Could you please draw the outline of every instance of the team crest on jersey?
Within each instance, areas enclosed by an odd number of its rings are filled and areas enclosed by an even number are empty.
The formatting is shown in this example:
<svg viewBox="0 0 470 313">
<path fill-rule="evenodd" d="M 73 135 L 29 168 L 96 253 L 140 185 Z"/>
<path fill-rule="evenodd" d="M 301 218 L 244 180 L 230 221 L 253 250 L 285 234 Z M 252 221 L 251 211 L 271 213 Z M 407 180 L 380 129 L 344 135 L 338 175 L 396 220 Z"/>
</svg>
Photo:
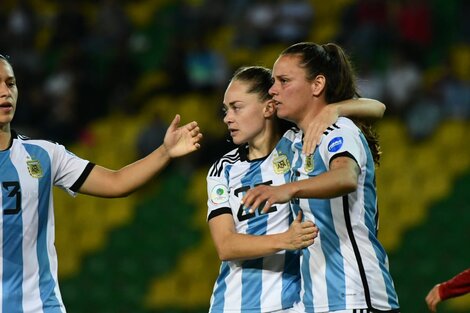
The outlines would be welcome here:
<svg viewBox="0 0 470 313">
<path fill-rule="evenodd" d="M 313 171 L 314 169 L 314 164 L 313 155 L 309 155 L 305 157 L 305 161 L 304 170 L 308 173 Z"/>
<path fill-rule="evenodd" d="M 32 159 L 33 160 L 29 160 L 25 163 L 27 163 L 28 170 L 30 175 L 34 178 L 39 178 L 43 177 L 43 173 L 41 165 L 39 161 L 40 160 L 36 160 Z"/>
<path fill-rule="evenodd" d="M 220 184 L 213 187 L 210 195 L 211 201 L 215 204 L 220 204 L 225 202 L 228 201 L 229 195 L 227 187 L 223 185 Z"/>
<path fill-rule="evenodd" d="M 273 164 L 274 172 L 277 174 L 283 174 L 287 173 L 290 169 L 290 163 L 286 155 L 282 154 L 278 154 L 273 160 Z"/>
</svg>

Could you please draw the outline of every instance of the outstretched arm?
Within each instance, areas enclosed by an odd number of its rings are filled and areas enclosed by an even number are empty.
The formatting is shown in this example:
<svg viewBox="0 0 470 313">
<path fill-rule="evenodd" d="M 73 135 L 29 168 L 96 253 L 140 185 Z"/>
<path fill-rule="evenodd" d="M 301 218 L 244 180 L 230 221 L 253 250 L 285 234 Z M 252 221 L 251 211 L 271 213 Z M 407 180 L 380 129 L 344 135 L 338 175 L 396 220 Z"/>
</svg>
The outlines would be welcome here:
<svg viewBox="0 0 470 313">
<path fill-rule="evenodd" d="M 179 157 L 187 154 L 199 149 L 202 135 L 196 122 L 192 122 L 178 128 L 180 116 L 176 115 L 174 119 L 168 128 L 165 136 L 163 144 L 146 157 L 139 160 L 116 171 L 105 168 L 101 166 L 95 166 L 79 190 L 80 193 L 96 196 L 109 198 L 126 196 L 149 181 L 153 177 L 159 173 L 165 168 L 172 158 Z"/>
<path fill-rule="evenodd" d="M 386 108 L 382 102 L 373 99 L 363 98 L 357 99 L 350 99 L 339 102 L 326 105 L 322 110 L 310 123 L 305 133 L 303 149 L 303 153 L 308 155 L 313 153 L 314 149 L 320 142 L 321 137 L 324 131 L 337 120 L 339 116 L 350 117 L 354 117 L 362 119 L 368 119 L 373 120 L 382 118 Z"/>
<path fill-rule="evenodd" d="M 264 235 L 259 236 L 255 235 L 241 234 L 236 232 L 232 215 L 228 214 L 223 214 L 213 218 L 209 222 L 210 231 L 220 259 L 224 261 L 227 260 L 235 260 L 252 259 L 265 256 L 270 255 L 283 250 L 295 250 L 307 247 L 312 244 L 318 233 L 318 228 L 310 221 L 302 222 L 302 215 L 300 211 L 297 217 L 287 231 L 278 234 Z"/>
</svg>

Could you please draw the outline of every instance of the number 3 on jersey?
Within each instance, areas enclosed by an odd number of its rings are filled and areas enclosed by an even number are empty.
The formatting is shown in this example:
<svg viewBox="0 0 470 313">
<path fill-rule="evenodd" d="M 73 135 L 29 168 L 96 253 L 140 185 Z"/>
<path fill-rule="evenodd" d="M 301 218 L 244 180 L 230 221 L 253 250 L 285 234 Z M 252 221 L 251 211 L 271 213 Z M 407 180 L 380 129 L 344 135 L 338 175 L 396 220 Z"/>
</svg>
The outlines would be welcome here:
<svg viewBox="0 0 470 313">
<path fill-rule="evenodd" d="M 258 208 L 257 210 L 252 213 L 248 213 L 250 212 L 241 204 L 238 211 L 237 215 L 238 219 L 240 222 L 251 218 L 256 216 L 256 211 L 258 212 L 258 215 L 262 214 L 262 209 L 264 206 L 266 202 L 263 202 Z M 237 188 L 234 192 L 235 196 L 237 196 L 237 198 L 240 193 L 243 193 L 250 189 L 250 186 L 243 186 L 239 188 Z M 265 214 L 277 211 L 277 207 L 275 206 L 271 206 Z M 273 181 L 269 181 L 258 184 L 256 184 L 255 187 L 259 185 L 271 185 Z"/>
<path fill-rule="evenodd" d="M 21 194 L 20 185 L 18 181 L 7 181 L 2 183 L 2 187 L 3 199 L 5 199 L 5 197 L 12 198 L 16 198 L 15 201 L 15 207 L 13 208 L 5 208 L 3 211 L 4 215 L 11 215 L 19 213 L 21 208 Z M 8 201 L 5 203 L 9 203 L 12 201 Z"/>
</svg>

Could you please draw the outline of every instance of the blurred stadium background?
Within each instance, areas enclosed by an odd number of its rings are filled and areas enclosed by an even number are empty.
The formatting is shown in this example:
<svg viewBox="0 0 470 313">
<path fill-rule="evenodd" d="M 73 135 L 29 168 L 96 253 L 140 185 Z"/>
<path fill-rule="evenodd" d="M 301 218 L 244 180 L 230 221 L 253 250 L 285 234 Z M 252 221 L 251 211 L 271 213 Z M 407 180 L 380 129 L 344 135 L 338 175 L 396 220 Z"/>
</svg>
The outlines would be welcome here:
<svg viewBox="0 0 470 313">
<path fill-rule="evenodd" d="M 56 192 L 56 236 L 62 293 L 69 313 L 206 312 L 219 265 L 207 228 L 205 178 L 209 165 L 231 147 L 221 117 L 221 99 L 230 74 L 240 65 L 262 65 L 271 67 L 281 49 L 297 41 L 338 42 L 349 53 L 356 67 L 362 96 L 379 99 L 387 105 L 386 117 L 377 124 L 383 150 L 382 163 L 377 173 L 380 210 L 380 238 L 389 253 L 391 268 L 403 312 L 427 312 L 424 297 L 434 284 L 448 279 L 470 265 L 470 122 L 470 1 L 462 0 L 291 0 L 146 0 L 132 1 L 98 0 L 1 0 L 0 5 L 0 53 L 10 55 L 18 81 L 20 96 L 13 127 L 26 135 L 60 141 L 76 154 L 111 168 L 118 168 L 147 153 L 161 142 L 167 124 L 176 113 L 181 113 L 184 122 L 197 119 L 205 135 L 202 151 L 174 162 L 155 182 L 126 199 L 104 200 L 83 196 L 73 199 L 60 190 Z M 470 299 L 469 295 L 442 303 L 438 312 L 470 312 Z"/>
</svg>

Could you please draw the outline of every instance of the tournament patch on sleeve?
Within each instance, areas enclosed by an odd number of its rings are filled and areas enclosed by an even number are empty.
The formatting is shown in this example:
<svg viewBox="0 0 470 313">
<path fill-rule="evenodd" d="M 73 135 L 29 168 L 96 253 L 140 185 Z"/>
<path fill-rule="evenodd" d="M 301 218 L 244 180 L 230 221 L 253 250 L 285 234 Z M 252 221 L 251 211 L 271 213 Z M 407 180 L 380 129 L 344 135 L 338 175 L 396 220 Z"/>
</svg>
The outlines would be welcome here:
<svg viewBox="0 0 470 313">
<path fill-rule="evenodd" d="M 229 196 L 227 187 L 221 184 L 214 186 L 211 191 L 210 198 L 213 204 L 220 204 L 225 202 L 228 201 Z"/>
<path fill-rule="evenodd" d="M 343 138 L 341 137 L 336 137 L 332 139 L 331 139 L 329 143 L 328 144 L 328 151 L 331 152 L 335 152 L 339 150 L 343 145 Z"/>
</svg>

